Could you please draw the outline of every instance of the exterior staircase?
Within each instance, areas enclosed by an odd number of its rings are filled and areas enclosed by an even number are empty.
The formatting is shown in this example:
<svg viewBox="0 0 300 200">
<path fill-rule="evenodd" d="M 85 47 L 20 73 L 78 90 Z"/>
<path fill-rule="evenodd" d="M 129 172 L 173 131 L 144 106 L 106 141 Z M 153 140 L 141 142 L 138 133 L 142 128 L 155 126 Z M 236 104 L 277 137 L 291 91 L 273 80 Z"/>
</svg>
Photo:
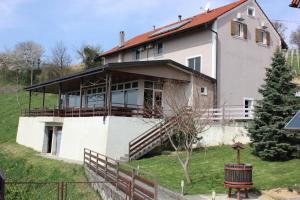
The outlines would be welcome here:
<svg viewBox="0 0 300 200">
<path fill-rule="evenodd" d="M 155 148 L 162 145 L 165 142 L 169 139 L 167 132 L 168 129 L 174 127 L 176 124 L 176 122 L 179 117 L 180 116 L 176 115 L 159 123 L 148 130 L 136 138 L 132 140 L 129 144 L 129 153 L 124 155 L 126 156 L 120 158 L 120 161 L 125 161 L 138 159 L 151 151 Z"/>
</svg>

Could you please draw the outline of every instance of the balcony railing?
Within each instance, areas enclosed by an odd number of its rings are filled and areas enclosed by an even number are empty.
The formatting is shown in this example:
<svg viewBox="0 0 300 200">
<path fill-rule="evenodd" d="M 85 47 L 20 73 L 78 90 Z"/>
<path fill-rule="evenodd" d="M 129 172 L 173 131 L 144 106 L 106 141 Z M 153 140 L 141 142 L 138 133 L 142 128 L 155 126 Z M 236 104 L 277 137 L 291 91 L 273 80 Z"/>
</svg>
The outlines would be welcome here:
<svg viewBox="0 0 300 200">
<path fill-rule="evenodd" d="M 41 108 L 31 109 L 30 111 L 27 109 L 23 110 L 21 115 L 24 116 L 37 117 L 41 116 L 50 117 L 83 117 L 104 116 L 108 116 L 109 114 L 108 110 L 103 107 L 95 107 L 91 108 L 64 108 L 60 109 L 56 108 L 49 109 L 51 108 Z M 113 116 L 119 116 L 130 117 L 141 116 L 147 118 L 161 118 L 161 112 L 155 111 L 157 110 L 145 108 L 142 106 L 135 105 L 135 106 L 129 105 L 131 106 L 112 106 L 110 111 L 110 115 Z"/>
<path fill-rule="evenodd" d="M 64 108 L 60 109 L 56 108 L 41 108 L 28 110 L 23 110 L 22 116 L 27 116 L 36 117 L 40 116 L 59 117 L 81 117 L 104 116 L 109 116 L 108 111 L 103 107 L 94 107 L 92 108 Z M 203 116 L 211 118 L 211 120 L 218 121 L 247 120 L 253 119 L 253 107 L 247 108 L 243 106 L 223 106 L 218 108 L 214 108 L 204 111 L 207 112 L 207 116 L 205 115 Z M 140 105 L 131 105 L 123 106 L 125 105 L 119 106 L 111 106 L 110 116 L 138 117 L 137 116 L 148 118 L 162 118 L 162 112 L 156 109 L 152 109 L 146 108 Z"/>
</svg>

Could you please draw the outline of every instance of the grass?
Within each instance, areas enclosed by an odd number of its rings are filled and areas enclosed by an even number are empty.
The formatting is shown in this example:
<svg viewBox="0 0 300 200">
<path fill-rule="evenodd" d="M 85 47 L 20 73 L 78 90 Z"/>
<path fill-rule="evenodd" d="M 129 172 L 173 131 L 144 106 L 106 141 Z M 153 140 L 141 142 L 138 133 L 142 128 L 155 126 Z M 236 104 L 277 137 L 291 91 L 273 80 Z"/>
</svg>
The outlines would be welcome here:
<svg viewBox="0 0 300 200">
<path fill-rule="evenodd" d="M 1 107 L 0 114 L 0 167 L 5 173 L 7 181 L 67 181 L 71 182 L 76 181 L 87 181 L 85 176 L 83 167 L 80 165 L 66 163 L 62 161 L 52 160 L 40 157 L 36 152 L 29 148 L 24 147 L 15 143 L 18 121 L 20 113 L 20 108 L 17 103 L 16 98 L 16 93 L 11 92 L 11 93 L 0 94 L 0 103 Z M 34 186 L 29 186 L 25 187 L 17 185 L 7 185 L 7 189 L 8 199 L 55 199 L 57 196 L 57 185 L 43 185 L 38 187 Z M 68 199 L 96 199 L 95 194 L 91 188 L 87 185 L 82 184 L 80 185 L 70 184 L 68 188 Z M 28 107 L 28 94 L 24 93 L 20 93 L 20 103 L 23 108 Z M 46 98 L 47 106 L 52 107 L 56 102 L 56 96 L 47 95 Z M 33 107 L 38 107 L 42 103 L 40 94 L 39 96 L 33 95 Z"/>
<path fill-rule="evenodd" d="M 236 154 L 229 146 L 216 147 L 208 148 L 206 152 L 203 150 L 194 151 L 190 164 L 190 172 L 193 182 L 191 185 L 186 186 L 185 190 L 187 194 L 211 193 L 212 189 L 220 193 L 225 193 L 226 191 L 223 186 L 224 176 L 224 164 L 227 163 L 235 162 Z M 246 146 L 241 155 L 242 156 L 241 160 L 245 163 L 250 163 L 253 165 L 254 173 L 253 178 L 256 189 L 261 190 L 274 188 L 291 186 L 295 184 L 300 184 L 300 159 L 283 162 L 271 162 L 263 161 L 251 154 L 251 150 L 249 146 Z M 130 164 L 136 167 L 139 165 L 140 169 L 150 172 L 156 176 L 160 184 L 168 188 L 180 192 L 180 184 L 181 180 L 184 180 L 182 169 L 174 153 L 169 153 L 169 154 L 133 161 Z"/>
</svg>

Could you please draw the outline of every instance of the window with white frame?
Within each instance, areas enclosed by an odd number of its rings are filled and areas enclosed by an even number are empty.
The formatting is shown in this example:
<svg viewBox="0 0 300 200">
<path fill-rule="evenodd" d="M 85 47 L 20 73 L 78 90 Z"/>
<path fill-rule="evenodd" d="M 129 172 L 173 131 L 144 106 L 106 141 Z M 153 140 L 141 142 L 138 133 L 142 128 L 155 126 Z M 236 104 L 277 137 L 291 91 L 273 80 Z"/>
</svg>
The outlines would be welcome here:
<svg viewBox="0 0 300 200">
<path fill-rule="evenodd" d="M 207 91 L 207 87 L 201 87 L 201 95 L 207 96 L 208 92 Z"/>
<path fill-rule="evenodd" d="M 255 8 L 253 7 L 248 7 L 247 12 L 248 16 L 254 17 L 255 15 Z"/>
<path fill-rule="evenodd" d="M 195 56 L 197 57 L 192 57 L 187 59 L 187 63 L 188 67 L 189 67 L 197 71 L 201 72 L 202 68 L 201 70 L 202 66 L 201 67 L 202 63 L 202 56 Z"/>
</svg>

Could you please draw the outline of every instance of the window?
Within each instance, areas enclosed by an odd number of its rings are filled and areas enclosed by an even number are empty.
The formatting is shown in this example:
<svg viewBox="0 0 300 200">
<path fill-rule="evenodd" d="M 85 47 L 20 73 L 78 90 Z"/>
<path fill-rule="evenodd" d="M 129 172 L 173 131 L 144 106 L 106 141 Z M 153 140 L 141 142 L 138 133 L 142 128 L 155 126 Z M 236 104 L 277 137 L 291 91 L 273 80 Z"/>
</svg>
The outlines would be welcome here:
<svg viewBox="0 0 300 200">
<path fill-rule="evenodd" d="M 135 60 L 140 60 L 140 52 L 141 51 L 137 50 L 135 52 Z"/>
<path fill-rule="evenodd" d="M 260 44 L 269 46 L 270 44 L 270 33 L 268 31 L 261 29 L 256 29 L 256 42 Z"/>
<path fill-rule="evenodd" d="M 241 38 L 247 39 L 247 25 L 238 21 L 232 21 L 231 26 L 231 35 L 234 36 Z"/>
<path fill-rule="evenodd" d="M 201 87 L 201 95 L 203 95 L 207 96 L 207 87 Z"/>
<path fill-rule="evenodd" d="M 187 61 L 188 67 L 189 67 L 197 71 L 201 72 L 201 67 L 202 67 L 201 65 L 202 61 L 202 57 L 200 56 L 196 56 L 198 57 L 188 58 Z"/>
<path fill-rule="evenodd" d="M 247 12 L 248 16 L 254 17 L 255 15 L 255 8 L 252 7 L 248 7 Z"/>
<path fill-rule="evenodd" d="M 162 55 L 163 51 L 163 44 L 164 43 L 161 42 L 157 43 L 156 51 L 156 55 Z"/>
</svg>

